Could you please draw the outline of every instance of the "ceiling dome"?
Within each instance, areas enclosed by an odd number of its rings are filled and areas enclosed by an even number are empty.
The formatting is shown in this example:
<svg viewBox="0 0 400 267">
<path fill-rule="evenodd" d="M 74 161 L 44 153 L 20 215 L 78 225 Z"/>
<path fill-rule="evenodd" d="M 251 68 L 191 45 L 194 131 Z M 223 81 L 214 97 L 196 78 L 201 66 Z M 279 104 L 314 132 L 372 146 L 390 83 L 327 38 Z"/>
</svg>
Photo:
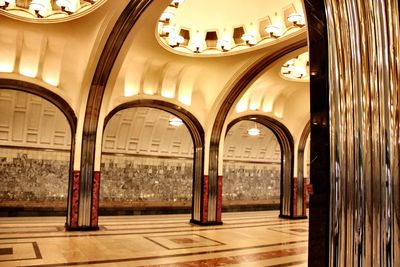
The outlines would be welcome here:
<svg viewBox="0 0 400 267">
<path fill-rule="evenodd" d="M 66 21 L 78 18 L 91 12 L 107 0 L 0 0 L 0 14 L 16 19 L 36 23 L 52 23 Z"/>
<path fill-rule="evenodd" d="M 174 52 L 192 55 L 224 55 L 236 52 L 241 52 L 267 45 L 271 42 L 279 41 L 283 37 L 295 32 L 305 25 L 301 1 L 295 0 L 251 0 L 247 1 L 235 0 L 173 0 L 160 16 L 157 31 L 160 43 L 166 48 Z"/>
</svg>

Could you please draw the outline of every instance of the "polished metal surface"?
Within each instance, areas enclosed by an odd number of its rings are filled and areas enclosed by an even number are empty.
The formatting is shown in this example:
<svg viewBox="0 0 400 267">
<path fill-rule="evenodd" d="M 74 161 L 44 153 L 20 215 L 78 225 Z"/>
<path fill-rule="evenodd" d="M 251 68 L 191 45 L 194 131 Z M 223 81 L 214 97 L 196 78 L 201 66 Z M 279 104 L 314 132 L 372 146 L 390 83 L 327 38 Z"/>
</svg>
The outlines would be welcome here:
<svg viewBox="0 0 400 267">
<path fill-rule="evenodd" d="M 131 0 L 126 7 L 118 19 L 113 30 L 107 40 L 98 62 L 90 88 L 87 102 L 83 128 L 81 159 L 81 173 L 79 199 L 79 205 L 78 228 L 98 227 L 92 224 L 92 218 L 91 214 L 92 206 L 92 189 L 94 173 L 94 166 L 96 143 L 96 135 L 101 105 L 104 92 L 111 72 L 119 52 L 126 38 L 140 16 L 153 0 Z"/>
<path fill-rule="evenodd" d="M 304 200 L 304 153 L 308 137 L 309 137 L 310 133 L 310 120 L 306 125 L 301 135 L 298 147 L 297 160 L 298 169 L 297 176 L 297 193 L 296 200 L 297 204 L 296 207 L 296 211 L 295 211 L 297 216 L 305 216 L 307 215 L 302 213 L 305 211 L 304 206 L 305 205 Z"/>
<path fill-rule="evenodd" d="M 330 266 L 399 266 L 398 251 L 400 244 L 398 233 L 398 174 L 399 156 L 398 152 L 399 138 L 398 75 L 399 30 L 398 2 L 389 0 L 385 1 L 351 1 L 325 0 L 328 24 L 331 148 L 331 179 Z"/>
</svg>

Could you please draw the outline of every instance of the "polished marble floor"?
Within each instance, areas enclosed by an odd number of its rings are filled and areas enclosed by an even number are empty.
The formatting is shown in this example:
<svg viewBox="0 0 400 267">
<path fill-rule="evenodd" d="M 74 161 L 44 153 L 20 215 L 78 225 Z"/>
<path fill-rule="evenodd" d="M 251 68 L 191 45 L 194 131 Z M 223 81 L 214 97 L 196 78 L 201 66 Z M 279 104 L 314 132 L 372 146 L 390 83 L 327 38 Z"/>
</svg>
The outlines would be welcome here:
<svg viewBox="0 0 400 267">
<path fill-rule="evenodd" d="M 220 226 L 198 226 L 189 224 L 190 215 L 127 216 L 115 217 L 100 217 L 100 230 L 91 232 L 65 232 L 63 227 L 64 217 L 0 218 L 0 266 L 144 266 L 159 267 L 224 266 L 272 266 L 276 267 L 291 266 L 306 266 L 307 254 L 308 220 L 293 220 L 279 219 L 277 210 L 257 212 L 223 213 L 223 220 L 224 224 Z"/>
</svg>

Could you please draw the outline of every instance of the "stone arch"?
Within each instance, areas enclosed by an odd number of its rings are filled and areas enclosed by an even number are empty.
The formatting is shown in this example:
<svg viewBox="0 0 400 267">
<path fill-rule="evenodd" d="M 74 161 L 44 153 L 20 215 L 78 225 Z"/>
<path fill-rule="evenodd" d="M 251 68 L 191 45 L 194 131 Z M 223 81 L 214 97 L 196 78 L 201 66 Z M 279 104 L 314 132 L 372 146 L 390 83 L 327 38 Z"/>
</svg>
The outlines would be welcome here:
<svg viewBox="0 0 400 267">
<path fill-rule="evenodd" d="M 204 196 L 202 195 L 203 179 L 202 180 L 204 170 L 203 166 L 204 162 L 204 130 L 197 118 L 188 111 L 177 105 L 160 100 L 151 100 L 141 99 L 121 104 L 115 108 L 106 116 L 103 131 L 107 124 L 116 113 L 127 108 L 144 107 L 156 108 L 172 114 L 180 118 L 188 129 L 193 141 L 194 150 L 193 157 L 193 180 L 192 211 L 191 223 L 200 223 L 201 219 L 202 204 Z"/>
<path fill-rule="evenodd" d="M 97 177 L 94 177 L 94 167 L 96 143 L 96 135 L 102 101 L 106 86 L 116 59 L 129 33 L 141 15 L 153 0 L 131 0 L 121 14 L 114 26 L 107 40 L 100 57 L 89 89 L 88 97 L 83 125 L 80 173 L 77 174 L 79 181 L 74 188 L 77 193 L 74 197 L 73 202 L 79 204 L 73 207 L 73 213 L 78 215 L 67 222 L 70 229 L 98 229 L 98 216 L 97 212 L 96 199 L 98 195 L 99 185 L 97 181 Z"/>
<path fill-rule="evenodd" d="M 68 204 L 66 220 L 69 221 L 73 215 L 70 211 L 71 199 L 73 193 L 72 191 L 72 187 L 74 180 L 74 173 L 73 168 L 75 145 L 75 139 L 77 124 L 77 118 L 74 111 L 67 102 L 61 97 L 55 93 L 39 85 L 25 81 L 10 79 L 1 78 L 0 81 L 0 89 L 13 90 L 24 92 L 38 96 L 46 100 L 56 106 L 65 116 L 69 124 L 71 131 L 71 140 L 70 157 L 68 187 Z"/>
<path fill-rule="evenodd" d="M 220 214 L 222 209 L 220 196 L 222 193 L 218 186 L 218 168 L 219 148 L 221 133 L 222 133 L 225 120 L 232 106 L 238 98 L 247 87 L 259 74 L 261 72 L 270 65 L 283 56 L 307 45 L 307 40 L 301 40 L 284 48 L 271 55 L 264 58 L 255 63 L 248 72 L 244 73 L 230 89 L 228 94 L 224 100 L 217 113 L 212 129 L 210 139 L 209 158 L 212 159 L 209 163 L 209 169 L 208 182 L 209 186 L 208 191 L 209 196 L 213 196 L 219 200 L 208 201 L 208 205 L 204 207 L 208 210 L 203 212 L 208 214 L 207 218 L 206 218 L 209 223 L 220 223 L 221 218 Z M 292 209 L 288 211 L 288 216 L 292 216 Z"/>
<path fill-rule="evenodd" d="M 261 115 L 245 115 L 247 116 L 240 117 L 230 122 L 227 127 L 226 134 L 237 122 L 244 120 L 254 121 L 261 124 L 269 129 L 273 132 L 277 139 L 281 149 L 281 178 L 280 213 L 280 217 L 290 217 L 289 211 L 293 209 L 293 202 L 290 202 L 290 196 L 293 195 L 293 187 L 291 186 L 293 177 L 294 155 L 294 140 L 292 135 L 285 125 L 275 119 L 267 116 Z"/>
</svg>

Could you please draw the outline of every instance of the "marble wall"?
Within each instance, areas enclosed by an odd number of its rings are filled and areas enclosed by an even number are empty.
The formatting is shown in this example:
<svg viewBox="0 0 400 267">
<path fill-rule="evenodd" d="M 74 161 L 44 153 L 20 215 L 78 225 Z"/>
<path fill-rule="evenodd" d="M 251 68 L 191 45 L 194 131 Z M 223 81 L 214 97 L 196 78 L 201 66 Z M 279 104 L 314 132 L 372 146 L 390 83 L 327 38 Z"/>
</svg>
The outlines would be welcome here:
<svg viewBox="0 0 400 267">
<path fill-rule="evenodd" d="M 143 202 L 147 201 L 158 202 L 174 202 L 191 201 L 192 195 L 193 159 L 187 158 L 157 157 L 132 155 L 103 154 L 101 166 L 101 180 L 100 205 L 105 202 Z"/>
<path fill-rule="evenodd" d="M 253 201 L 262 200 L 269 200 L 275 202 L 280 200 L 280 163 L 264 163 L 235 161 L 224 161 L 223 170 L 223 199 L 226 203 L 233 200 Z"/>
<path fill-rule="evenodd" d="M 30 149 L 10 148 L 0 147 L 0 201 L 2 204 L 9 203 L 19 204 L 29 202 L 33 202 L 40 204 L 52 205 L 53 201 L 66 203 L 67 199 L 68 181 L 70 155 L 69 151 L 51 151 L 36 149 Z"/>
</svg>

